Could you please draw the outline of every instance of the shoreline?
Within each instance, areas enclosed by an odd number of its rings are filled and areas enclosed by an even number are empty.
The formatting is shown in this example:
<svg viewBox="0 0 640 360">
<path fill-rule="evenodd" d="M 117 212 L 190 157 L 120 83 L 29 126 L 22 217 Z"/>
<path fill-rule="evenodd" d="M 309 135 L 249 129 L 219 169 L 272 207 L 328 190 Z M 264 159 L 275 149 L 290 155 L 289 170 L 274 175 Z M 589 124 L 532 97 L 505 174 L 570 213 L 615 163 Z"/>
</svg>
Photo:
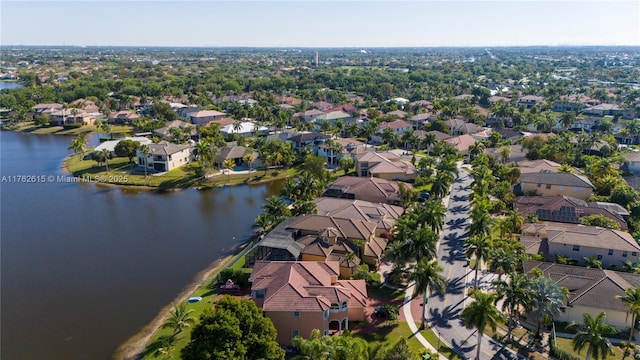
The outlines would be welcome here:
<svg viewBox="0 0 640 360">
<path fill-rule="evenodd" d="M 198 273 L 190 283 L 184 287 L 182 291 L 167 305 L 160 309 L 157 315 L 146 325 L 140 329 L 137 333 L 130 337 L 115 350 L 113 357 L 114 360 L 130 360 L 139 359 L 146 346 L 165 321 L 170 315 L 169 310 L 175 305 L 186 301 L 193 292 L 194 292 L 206 282 L 211 279 L 213 275 L 228 266 L 230 261 L 236 256 L 237 252 L 214 261 L 206 268 Z"/>
</svg>

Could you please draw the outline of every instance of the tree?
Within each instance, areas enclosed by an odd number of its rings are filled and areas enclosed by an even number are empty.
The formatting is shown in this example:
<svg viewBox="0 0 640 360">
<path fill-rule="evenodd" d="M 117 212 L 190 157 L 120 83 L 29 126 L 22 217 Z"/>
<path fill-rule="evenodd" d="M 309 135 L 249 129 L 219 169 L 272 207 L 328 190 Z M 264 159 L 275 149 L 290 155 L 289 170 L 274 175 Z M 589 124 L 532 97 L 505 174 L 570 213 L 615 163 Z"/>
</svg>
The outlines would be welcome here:
<svg viewBox="0 0 640 360">
<path fill-rule="evenodd" d="M 99 130 L 108 135 L 111 140 L 112 138 L 112 127 L 106 122 L 99 122 L 97 126 Z"/>
<path fill-rule="evenodd" d="M 69 149 L 74 151 L 74 154 L 78 155 L 79 154 L 83 155 L 86 150 L 87 141 L 86 134 L 79 134 L 73 139 L 68 148 Z"/>
<path fill-rule="evenodd" d="M 145 179 L 147 176 L 148 166 L 147 162 L 149 157 L 151 153 L 151 150 L 149 146 L 145 144 L 140 146 L 140 151 L 141 153 L 144 157 L 144 161 Z"/>
<path fill-rule="evenodd" d="M 227 159 L 222 163 L 223 167 L 227 172 L 228 183 L 230 180 L 230 176 L 231 172 L 235 166 L 235 161 L 232 159 Z"/>
<path fill-rule="evenodd" d="M 279 360 L 284 359 L 285 354 L 276 341 L 276 330 L 271 320 L 262 314 L 262 310 L 257 307 L 253 301 L 246 299 L 239 299 L 229 296 L 223 296 L 214 307 L 213 310 L 207 309 L 200 318 L 199 324 L 195 326 L 191 334 L 191 339 L 181 353 L 182 359 L 189 360 L 214 359 L 218 360 L 252 359 Z"/>
<path fill-rule="evenodd" d="M 465 254 L 468 258 L 475 257 L 476 261 L 474 268 L 475 268 L 475 273 L 474 288 L 478 290 L 478 271 L 481 263 L 487 259 L 491 250 L 491 237 L 479 235 L 470 237 L 467 241 L 467 249 Z"/>
<path fill-rule="evenodd" d="M 583 314 L 583 322 L 579 323 L 573 322 L 566 327 L 571 330 L 578 330 L 572 341 L 574 350 L 581 351 L 585 346 L 587 347 L 586 360 L 590 360 L 592 354 L 596 360 L 602 357 L 605 360 L 608 354 L 613 354 L 612 345 L 606 335 L 612 335 L 618 332 L 616 328 L 605 323 L 606 314 L 603 312 L 599 313 L 595 318 L 585 312 Z"/>
<path fill-rule="evenodd" d="M 625 290 L 625 296 L 616 296 L 616 299 L 620 300 L 629 308 L 627 312 L 627 318 L 630 314 L 631 318 L 631 324 L 630 329 L 629 343 L 631 343 L 638 315 L 640 314 L 640 288 L 629 288 Z"/>
<path fill-rule="evenodd" d="M 480 359 L 481 342 L 482 336 L 487 326 L 489 326 L 495 333 L 498 323 L 499 323 L 504 321 L 504 317 L 494 305 L 498 297 L 495 293 L 491 294 L 480 291 L 476 291 L 474 294 L 474 301 L 465 308 L 462 312 L 462 317 L 468 329 L 476 328 L 478 333 L 477 353 L 476 360 Z"/>
<path fill-rule="evenodd" d="M 507 311 L 509 319 L 508 325 L 507 340 L 511 340 L 511 333 L 513 328 L 514 318 L 518 315 L 520 307 L 526 308 L 529 304 L 532 295 L 528 287 L 528 279 L 523 275 L 512 273 L 507 281 L 500 280 L 494 283 L 496 286 L 496 291 L 500 299 L 504 300 L 502 306 L 502 310 Z"/>
<path fill-rule="evenodd" d="M 343 170 L 345 175 L 349 174 L 350 169 L 354 167 L 355 162 L 353 158 L 349 157 L 342 157 L 339 162 L 339 168 Z"/>
<path fill-rule="evenodd" d="M 584 225 L 593 226 L 597 226 L 615 230 L 620 230 L 620 226 L 615 220 L 608 218 L 601 214 L 595 214 L 593 215 L 584 216 L 580 218 L 580 223 Z"/>
<path fill-rule="evenodd" d="M 140 146 L 139 142 L 131 140 L 122 140 L 115 146 L 114 151 L 116 155 L 126 157 L 129 159 L 129 163 L 133 163 L 133 158 L 135 157 Z"/>
<path fill-rule="evenodd" d="M 440 274 L 443 270 L 436 260 L 431 261 L 427 258 L 423 258 L 413 265 L 409 277 L 409 281 L 415 282 L 415 288 L 414 290 L 415 296 L 423 295 L 423 302 L 421 322 L 421 329 L 425 328 L 426 309 L 430 292 L 434 288 L 443 293 L 445 286 L 445 280 Z"/>
<path fill-rule="evenodd" d="M 162 328 L 165 329 L 171 329 L 173 332 L 173 336 L 183 331 L 185 328 L 193 326 L 197 320 L 190 314 L 193 312 L 193 309 L 187 309 L 185 304 L 183 303 L 176 306 L 174 306 L 170 313 L 170 317 L 163 323 Z"/>
<path fill-rule="evenodd" d="M 309 339 L 305 339 L 300 336 L 295 336 L 292 340 L 292 346 L 293 346 L 299 349 L 300 354 L 304 356 L 304 359 L 313 360 L 327 359 L 329 352 L 329 346 L 325 338 L 320 335 L 321 334 L 319 329 L 313 329 L 309 337 Z"/>
<path fill-rule="evenodd" d="M 268 222 L 274 226 L 278 224 L 282 221 L 291 216 L 291 212 L 284 201 L 275 196 L 271 196 L 265 200 L 263 207 L 263 214 L 267 215 Z"/>
<path fill-rule="evenodd" d="M 111 153 L 108 149 L 104 149 L 100 151 L 104 159 L 106 171 L 109 171 L 108 166 L 108 159 L 110 158 L 111 154 Z"/>
<path fill-rule="evenodd" d="M 536 331 L 536 337 L 540 337 L 540 329 L 544 320 L 551 319 L 557 314 L 558 314 L 566 299 L 566 296 L 561 288 L 552 280 L 543 276 L 540 276 L 530 281 L 528 287 L 532 294 L 529 306 L 529 313 L 535 320 L 537 326 Z"/>
</svg>

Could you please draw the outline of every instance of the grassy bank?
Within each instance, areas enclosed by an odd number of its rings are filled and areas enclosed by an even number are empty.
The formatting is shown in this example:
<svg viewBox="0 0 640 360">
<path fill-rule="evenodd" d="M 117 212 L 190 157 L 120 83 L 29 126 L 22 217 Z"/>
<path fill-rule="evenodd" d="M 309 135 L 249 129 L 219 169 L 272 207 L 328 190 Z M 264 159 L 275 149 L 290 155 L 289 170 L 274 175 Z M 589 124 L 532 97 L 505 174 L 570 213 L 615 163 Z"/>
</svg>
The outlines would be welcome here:
<svg viewBox="0 0 640 360">
<path fill-rule="evenodd" d="M 249 173 L 228 174 L 218 173 L 206 179 L 197 174 L 198 163 L 194 162 L 162 174 L 147 175 L 141 174 L 129 174 L 130 166 L 128 158 L 118 157 L 109 160 L 108 169 L 104 164 L 99 166 L 95 160 L 83 160 L 81 155 L 73 155 L 66 159 L 63 166 L 66 171 L 76 177 L 80 178 L 82 182 L 95 182 L 127 186 L 138 186 L 164 189 L 175 188 L 210 188 L 228 185 L 247 184 L 256 184 L 294 176 L 295 169 L 270 170 L 266 172 L 260 170 Z"/>
<path fill-rule="evenodd" d="M 46 134 L 67 135 L 74 136 L 80 134 L 87 134 L 95 132 L 101 132 L 95 125 L 86 125 L 79 127 L 66 129 L 61 126 L 43 126 L 37 125 L 32 121 L 28 122 L 21 122 L 15 123 L 10 126 L 5 126 L 1 129 L 6 130 L 37 134 Z M 122 125 L 113 125 L 111 128 L 111 133 L 112 135 L 132 133 L 134 129 L 132 126 Z"/>
</svg>

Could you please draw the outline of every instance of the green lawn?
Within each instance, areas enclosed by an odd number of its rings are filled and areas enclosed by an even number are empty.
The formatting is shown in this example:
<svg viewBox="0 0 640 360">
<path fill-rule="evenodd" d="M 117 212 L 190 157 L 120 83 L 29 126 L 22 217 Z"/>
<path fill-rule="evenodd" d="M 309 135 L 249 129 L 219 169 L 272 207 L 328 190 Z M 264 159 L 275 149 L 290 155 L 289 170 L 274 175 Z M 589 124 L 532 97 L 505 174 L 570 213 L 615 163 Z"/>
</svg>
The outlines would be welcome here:
<svg viewBox="0 0 640 360">
<path fill-rule="evenodd" d="M 459 355 L 445 344 L 439 341 L 436 335 L 431 328 L 426 329 L 420 332 L 431 345 L 435 348 L 437 348 L 438 352 L 445 356 L 448 359 L 465 359 Z M 420 323 L 416 323 L 419 328 Z"/>
<path fill-rule="evenodd" d="M 586 356 L 586 350 L 587 352 L 586 346 L 579 354 L 577 351 L 573 351 L 573 345 L 571 339 L 561 338 L 557 338 L 557 346 L 562 349 L 579 357 L 583 357 Z M 607 357 L 608 360 L 621 360 L 623 357 L 623 350 L 618 346 L 612 346 L 613 354 Z M 632 358 L 628 356 L 627 358 Z"/>
<path fill-rule="evenodd" d="M 376 349 L 388 349 L 392 347 L 402 338 L 408 339 L 407 340 L 409 347 L 414 353 L 419 354 L 425 349 L 420 342 L 414 337 L 407 323 L 406 322 L 390 321 L 385 323 L 385 325 L 377 328 L 375 333 L 353 333 L 353 336 L 361 338 L 367 341 L 370 348 Z"/>
<path fill-rule="evenodd" d="M 385 286 L 381 285 L 377 287 L 368 287 L 368 293 L 369 297 L 375 298 L 394 299 L 404 299 L 405 295 L 405 291 L 400 289 L 396 290 Z"/>
</svg>

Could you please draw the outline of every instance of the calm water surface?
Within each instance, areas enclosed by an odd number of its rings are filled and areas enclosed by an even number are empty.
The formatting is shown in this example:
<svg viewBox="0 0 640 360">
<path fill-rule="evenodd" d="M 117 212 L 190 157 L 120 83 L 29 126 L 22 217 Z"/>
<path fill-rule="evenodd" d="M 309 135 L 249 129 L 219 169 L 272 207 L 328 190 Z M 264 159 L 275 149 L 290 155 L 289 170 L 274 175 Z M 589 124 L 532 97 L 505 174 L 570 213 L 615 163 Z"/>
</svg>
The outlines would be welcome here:
<svg viewBox="0 0 640 360">
<path fill-rule="evenodd" d="M 254 218 L 260 213 L 264 198 L 279 191 L 279 184 L 231 187 L 205 191 L 188 190 L 165 193 L 131 190 L 88 184 L 69 184 L 53 182 L 31 184 L 8 182 L 6 178 L 0 189 L 1 356 L 2 360 L 21 359 L 110 359 L 117 347 L 151 320 L 163 306 L 167 305 L 198 273 L 250 235 Z M 69 154 L 67 147 L 72 138 L 53 135 L 47 136 L 0 132 L 0 176 L 27 175 L 64 175 L 60 169 L 63 158 Z"/>
</svg>

